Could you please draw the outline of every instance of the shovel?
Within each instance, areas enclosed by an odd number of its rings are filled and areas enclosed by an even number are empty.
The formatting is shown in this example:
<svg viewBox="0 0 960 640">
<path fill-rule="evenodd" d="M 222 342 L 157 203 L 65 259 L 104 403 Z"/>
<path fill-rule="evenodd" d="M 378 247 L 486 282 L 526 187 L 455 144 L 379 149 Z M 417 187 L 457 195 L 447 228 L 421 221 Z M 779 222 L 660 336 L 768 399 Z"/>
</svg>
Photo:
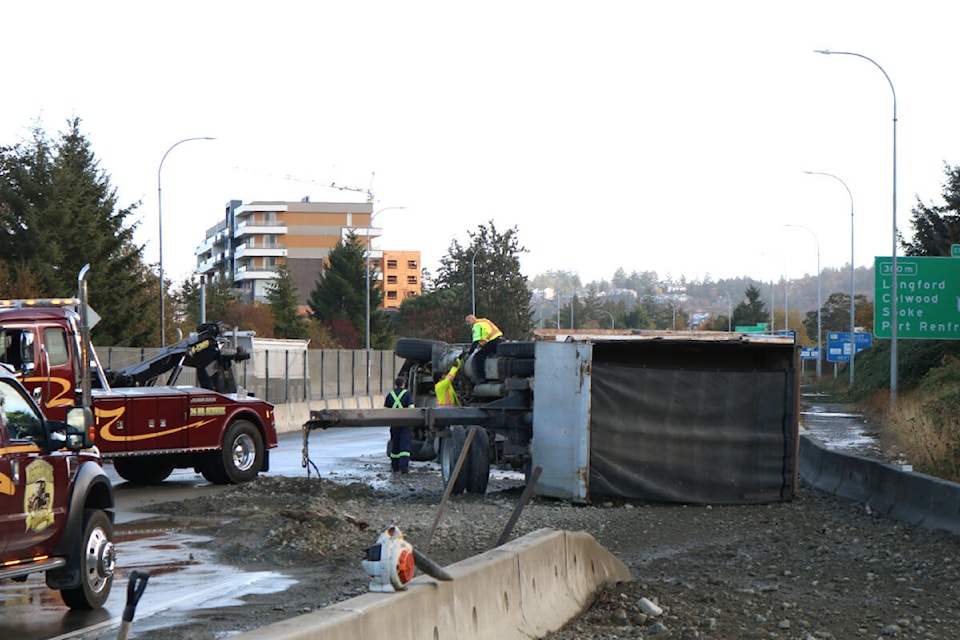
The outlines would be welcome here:
<svg viewBox="0 0 960 640">
<path fill-rule="evenodd" d="M 135 614 L 136 607 L 149 579 L 149 574 L 145 573 L 141 574 L 134 570 L 130 573 L 127 591 L 127 597 L 126 604 L 123 611 L 121 624 L 118 636 L 118 640 L 127 640 L 131 624 Z"/>
</svg>

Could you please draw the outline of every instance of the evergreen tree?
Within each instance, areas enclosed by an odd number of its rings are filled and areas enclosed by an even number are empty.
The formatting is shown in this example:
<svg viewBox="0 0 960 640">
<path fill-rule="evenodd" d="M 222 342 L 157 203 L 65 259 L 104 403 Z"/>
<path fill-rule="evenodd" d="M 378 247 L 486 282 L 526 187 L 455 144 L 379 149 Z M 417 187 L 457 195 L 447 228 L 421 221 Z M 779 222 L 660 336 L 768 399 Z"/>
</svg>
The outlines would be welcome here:
<svg viewBox="0 0 960 640">
<path fill-rule="evenodd" d="M 960 167 L 956 166 L 951 167 L 945 164 L 944 171 L 946 178 L 941 195 L 945 204 L 925 206 L 917 197 L 917 204 L 912 210 L 913 242 L 901 242 L 907 256 L 951 256 L 951 245 L 960 243 Z"/>
<path fill-rule="evenodd" d="M 448 255 L 441 258 L 440 270 L 436 282 L 438 288 L 445 288 L 453 292 L 457 303 L 445 309 L 445 328 L 464 338 L 456 342 L 469 342 L 469 333 L 462 319 L 473 310 L 474 300 L 476 316 L 489 318 L 502 330 L 507 340 L 523 340 L 532 338 L 533 314 L 530 307 L 531 296 L 526 278 L 520 271 L 519 254 L 527 250 L 519 245 L 516 226 L 501 234 L 491 220 L 487 226 L 479 225 L 476 231 L 468 232 L 470 244 L 463 248 L 455 239 L 451 245 Z"/>
<path fill-rule="evenodd" d="M 150 273 L 142 259 L 142 248 L 133 244 L 134 225 L 127 222 L 137 205 L 124 209 L 117 209 L 116 189 L 110 186 L 109 176 L 101 169 L 88 141 L 80 131 L 80 119 L 75 117 L 53 145 L 38 127 L 34 127 L 32 143 L 0 150 L 0 198 L 5 214 L 0 222 L 0 252 L 7 263 L 30 270 L 44 296 L 68 296 L 76 294 L 78 273 L 85 264 L 91 265 L 88 281 L 90 305 L 102 318 L 92 331 L 94 342 L 122 346 L 146 346 L 158 342 L 159 312 L 148 302 L 155 300 Z"/>
<path fill-rule="evenodd" d="M 231 306 L 240 303 L 243 297 L 243 293 L 234 287 L 232 278 L 217 278 L 212 282 L 204 283 L 204 292 L 203 296 L 205 309 L 204 317 L 206 322 L 228 322 L 228 313 Z M 171 317 L 175 317 L 175 323 L 185 335 L 191 331 L 195 331 L 201 320 L 200 306 L 201 286 L 199 278 L 191 277 L 184 281 L 173 297 L 176 303 L 175 313 Z"/>
<path fill-rule="evenodd" d="M 267 286 L 266 297 L 272 312 L 274 333 L 277 338 L 298 339 L 304 339 L 308 338 L 309 326 L 307 318 L 301 315 L 298 308 L 298 291 L 292 276 L 286 264 L 280 264 L 277 268 L 277 277 Z"/>
<path fill-rule="evenodd" d="M 739 326 L 754 326 L 759 323 L 767 323 L 769 326 L 770 318 L 770 312 L 766 310 L 765 305 L 761 298 L 760 290 L 755 285 L 749 285 L 745 292 L 746 300 L 739 303 L 734 308 L 732 315 L 732 323 L 734 327 Z M 773 328 L 768 326 L 769 330 Z"/>
<path fill-rule="evenodd" d="M 347 237 L 341 240 L 329 253 L 324 270 L 319 275 L 308 302 L 313 317 L 328 328 L 335 339 L 346 348 L 360 348 L 364 346 L 366 331 L 366 292 L 365 249 L 354 232 L 350 232 Z M 374 289 L 371 285 L 371 307 L 375 301 Z"/>
</svg>

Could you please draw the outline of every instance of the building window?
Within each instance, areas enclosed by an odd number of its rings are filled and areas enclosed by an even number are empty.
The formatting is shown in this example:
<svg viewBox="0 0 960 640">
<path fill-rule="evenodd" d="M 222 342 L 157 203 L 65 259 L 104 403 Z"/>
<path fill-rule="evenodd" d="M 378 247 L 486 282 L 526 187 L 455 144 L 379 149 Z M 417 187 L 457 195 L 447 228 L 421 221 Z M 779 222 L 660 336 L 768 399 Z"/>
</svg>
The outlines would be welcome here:
<svg viewBox="0 0 960 640">
<path fill-rule="evenodd" d="M 397 292 L 395 291 L 388 291 L 386 296 L 388 300 L 394 300 L 394 302 L 397 298 Z"/>
<path fill-rule="evenodd" d="M 398 263 L 396 259 L 391 259 L 386 261 L 386 263 L 387 269 L 396 270 L 398 267 Z"/>
<path fill-rule="evenodd" d="M 417 276 L 412 275 L 408 275 L 410 276 L 407 276 L 407 284 L 410 285 L 416 285 L 417 283 Z"/>
<path fill-rule="evenodd" d="M 396 275 L 388 275 L 387 278 L 387 284 L 390 285 L 396 285 L 398 279 Z"/>
<path fill-rule="evenodd" d="M 416 260 L 408 260 L 407 263 L 407 268 L 410 269 L 416 269 L 418 268 Z"/>
<path fill-rule="evenodd" d="M 264 220 L 264 224 L 272 225 L 276 223 L 276 211 L 267 211 L 263 212 Z"/>
</svg>

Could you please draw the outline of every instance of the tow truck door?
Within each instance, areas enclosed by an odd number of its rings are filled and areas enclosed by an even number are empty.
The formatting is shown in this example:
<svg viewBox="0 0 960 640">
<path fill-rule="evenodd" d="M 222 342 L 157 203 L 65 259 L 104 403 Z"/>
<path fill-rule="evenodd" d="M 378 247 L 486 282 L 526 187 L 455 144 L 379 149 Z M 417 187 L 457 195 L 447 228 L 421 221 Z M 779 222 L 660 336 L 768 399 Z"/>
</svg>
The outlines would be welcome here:
<svg viewBox="0 0 960 640">
<path fill-rule="evenodd" d="M 69 493 L 67 489 L 67 467 L 69 455 L 65 452 L 46 452 L 49 447 L 42 417 L 22 393 L 8 380 L 0 379 L 0 396 L 3 400 L 2 414 L 5 422 L 0 459 L 0 536 L 4 541 L 3 560 L 22 559 L 49 553 L 62 528 Z"/>
</svg>

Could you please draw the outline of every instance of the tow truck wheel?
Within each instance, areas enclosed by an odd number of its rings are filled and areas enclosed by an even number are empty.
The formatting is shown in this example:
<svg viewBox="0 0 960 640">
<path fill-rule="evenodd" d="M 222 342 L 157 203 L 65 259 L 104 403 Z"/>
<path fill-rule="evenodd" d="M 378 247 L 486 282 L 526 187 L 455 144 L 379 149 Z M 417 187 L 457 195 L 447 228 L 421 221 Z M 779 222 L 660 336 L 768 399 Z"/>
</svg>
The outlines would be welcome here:
<svg viewBox="0 0 960 640">
<path fill-rule="evenodd" d="M 247 420 L 237 420 L 228 427 L 223 443 L 223 448 L 219 457 L 219 461 L 229 482 L 237 484 L 249 481 L 255 478 L 263 467 L 264 451 L 263 440 L 257 427 Z"/>
<path fill-rule="evenodd" d="M 159 484 L 167 478 L 174 468 L 173 464 L 165 461 L 161 458 L 149 456 L 140 456 L 142 457 L 115 458 L 113 462 L 115 470 L 119 476 L 131 483 L 143 485 Z"/>
<path fill-rule="evenodd" d="M 478 426 L 471 443 L 469 452 L 464 464 L 465 468 L 461 473 L 466 473 L 466 492 L 477 494 L 485 494 L 488 485 L 491 457 L 490 443 L 485 429 Z"/>
<path fill-rule="evenodd" d="M 90 610 L 102 607 L 110 593 L 115 566 L 115 549 L 112 542 L 112 522 L 103 510 L 85 510 L 83 535 L 76 551 L 79 556 L 80 587 L 61 590 L 61 596 L 64 602 L 71 610 Z"/>
<path fill-rule="evenodd" d="M 448 486 L 465 442 L 465 429 L 461 426 L 450 426 L 450 435 L 440 439 L 440 462 L 442 478 L 445 486 Z M 455 494 L 463 493 L 467 485 L 467 468 L 470 460 L 465 460 L 450 493 Z"/>
</svg>

